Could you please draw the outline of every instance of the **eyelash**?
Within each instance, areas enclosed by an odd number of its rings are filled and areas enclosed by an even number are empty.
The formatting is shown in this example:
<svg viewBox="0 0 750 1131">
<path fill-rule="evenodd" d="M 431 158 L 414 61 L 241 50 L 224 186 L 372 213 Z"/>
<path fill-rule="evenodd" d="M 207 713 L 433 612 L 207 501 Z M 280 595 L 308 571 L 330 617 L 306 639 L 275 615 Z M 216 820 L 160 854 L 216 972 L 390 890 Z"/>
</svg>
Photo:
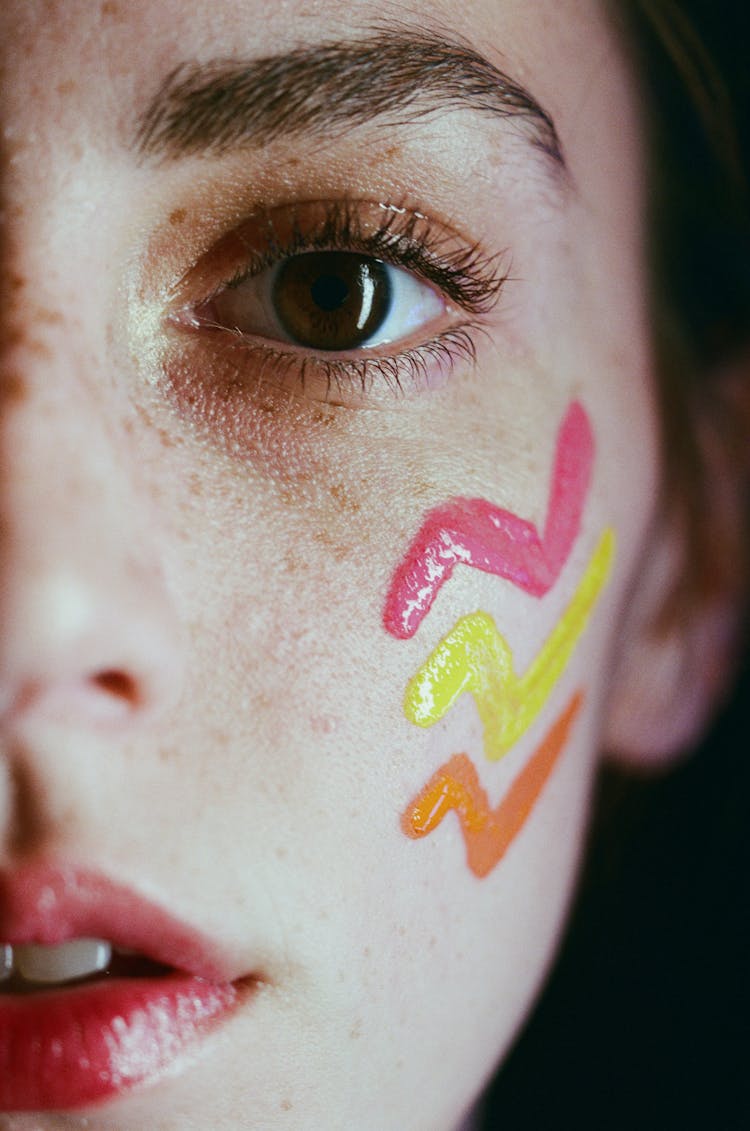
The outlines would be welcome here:
<svg viewBox="0 0 750 1131">
<path fill-rule="evenodd" d="M 248 250 L 240 267 L 197 304 L 179 314 L 176 320 L 195 330 L 209 330 L 232 338 L 226 344 L 254 357 L 256 379 L 262 383 L 269 366 L 277 383 L 288 379 L 305 392 L 312 374 L 325 384 L 325 401 L 330 401 L 333 389 L 340 398 L 353 390 L 367 396 L 376 380 L 380 380 L 389 392 L 398 394 L 429 381 L 432 366 L 445 367 L 449 373 L 458 361 L 475 362 L 477 335 L 486 332 L 480 318 L 493 310 L 510 275 L 503 265 L 506 254 L 487 255 L 479 244 L 457 243 L 459 237 L 440 228 L 422 213 L 398 204 L 377 204 L 384 217 L 372 231 L 365 231 L 360 210 L 374 204 L 349 200 L 314 203 L 324 211 L 306 231 L 295 214 L 289 236 L 279 241 L 272 221 L 277 208 L 261 217 L 265 231 L 264 246 Z M 276 347 L 246 335 L 242 331 L 201 318 L 199 310 L 207 307 L 222 292 L 240 285 L 290 257 L 313 251 L 351 251 L 376 258 L 408 271 L 436 288 L 443 297 L 471 317 L 414 347 L 387 356 L 327 357 L 315 352 L 303 353 Z"/>
</svg>

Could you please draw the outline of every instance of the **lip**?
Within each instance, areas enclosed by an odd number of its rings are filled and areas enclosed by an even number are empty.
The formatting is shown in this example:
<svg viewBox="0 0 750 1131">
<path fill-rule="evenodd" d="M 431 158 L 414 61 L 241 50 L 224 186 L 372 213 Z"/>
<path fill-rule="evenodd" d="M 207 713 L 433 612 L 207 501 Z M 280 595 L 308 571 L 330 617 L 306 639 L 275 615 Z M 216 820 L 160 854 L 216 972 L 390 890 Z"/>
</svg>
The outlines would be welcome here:
<svg viewBox="0 0 750 1131">
<path fill-rule="evenodd" d="M 0 873 L 0 942 L 13 944 L 58 944 L 77 937 L 103 937 L 119 948 L 137 951 L 170 971 L 152 978 L 113 978 L 22 996 L 0 994 L 0 1111 L 43 1111 L 74 1108 L 113 1097 L 178 1068 L 187 1051 L 225 1020 L 259 979 L 242 973 L 217 943 L 129 889 L 94 873 L 73 868 L 36 866 Z"/>
</svg>

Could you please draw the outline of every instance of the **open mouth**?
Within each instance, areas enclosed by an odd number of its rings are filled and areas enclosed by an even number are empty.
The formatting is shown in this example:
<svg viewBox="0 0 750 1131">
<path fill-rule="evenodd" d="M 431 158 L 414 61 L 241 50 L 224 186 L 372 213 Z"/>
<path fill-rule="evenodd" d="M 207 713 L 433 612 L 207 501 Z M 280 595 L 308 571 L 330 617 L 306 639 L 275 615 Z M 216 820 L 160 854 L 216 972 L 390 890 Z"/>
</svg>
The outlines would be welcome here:
<svg viewBox="0 0 750 1131">
<path fill-rule="evenodd" d="M 142 1084 L 151 1083 L 190 1060 L 185 1051 L 199 1044 L 257 986 L 257 978 L 243 974 L 212 940 L 136 894 L 100 876 L 68 869 L 38 868 L 0 877 L 0 1112 L 70 1110 L 110 1099 Z"/>
<path fill-rule="evenodd" d="M 128 979 L 166 977 L 173 969 L 134 951 L 120 948 L 105 939 L 81 938 L 56 945 L 40 945 L 30 944 L 14 947 L 9 944 L 0 944 L 0 995 L 27 995 L 61 988 L 88 984 L 114 978 Z"/>
</svg>

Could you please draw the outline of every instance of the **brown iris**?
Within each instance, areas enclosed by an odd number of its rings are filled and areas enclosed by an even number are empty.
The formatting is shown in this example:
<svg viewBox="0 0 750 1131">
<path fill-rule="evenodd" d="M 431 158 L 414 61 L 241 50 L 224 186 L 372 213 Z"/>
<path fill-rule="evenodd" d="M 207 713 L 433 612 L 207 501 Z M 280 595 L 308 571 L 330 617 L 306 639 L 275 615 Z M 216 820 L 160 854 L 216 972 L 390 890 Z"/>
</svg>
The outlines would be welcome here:
<svg viewBox="0 0 750 1131">
<path fill-rule="evenodd" d="M 345 351 L 358 348 L 374 335 L 388 314 L 391 306 L 391 288 L 385 264 L 375 258 L 355 253 L 326 251 L 306 253 L 291 257 L 282 264 L 273 283 L 272 297 L 275 310 L 281 324 L 295 344 L 325 351 Z"/>
</svg>

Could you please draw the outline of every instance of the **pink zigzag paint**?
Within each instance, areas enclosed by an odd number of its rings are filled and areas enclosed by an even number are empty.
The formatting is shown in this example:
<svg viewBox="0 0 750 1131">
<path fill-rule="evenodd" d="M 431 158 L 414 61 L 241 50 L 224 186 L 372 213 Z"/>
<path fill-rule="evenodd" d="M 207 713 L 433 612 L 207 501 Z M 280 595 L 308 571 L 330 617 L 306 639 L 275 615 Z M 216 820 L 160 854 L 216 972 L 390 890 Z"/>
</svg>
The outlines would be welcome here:
<svg viewBox="0 0 750 1131">
<path fill-rule="evenodd" d="M 456 565 L 463 564 L 505 579 L 534 596 L 543 597 L 559 576 L 578 534 L 593 467 L 594 439 L 588 415 L 578 401 L 569 406 L 558 433 L 547 513 L 542 537 L 532 523 L 479 498 L 456 497 L 430 511 L 394 574 L 386 601 L 383 619 L 388 632 L 401 640 L 412 637 L 429 611 L 442 585 L 450 578 Z"/>
</svg>

